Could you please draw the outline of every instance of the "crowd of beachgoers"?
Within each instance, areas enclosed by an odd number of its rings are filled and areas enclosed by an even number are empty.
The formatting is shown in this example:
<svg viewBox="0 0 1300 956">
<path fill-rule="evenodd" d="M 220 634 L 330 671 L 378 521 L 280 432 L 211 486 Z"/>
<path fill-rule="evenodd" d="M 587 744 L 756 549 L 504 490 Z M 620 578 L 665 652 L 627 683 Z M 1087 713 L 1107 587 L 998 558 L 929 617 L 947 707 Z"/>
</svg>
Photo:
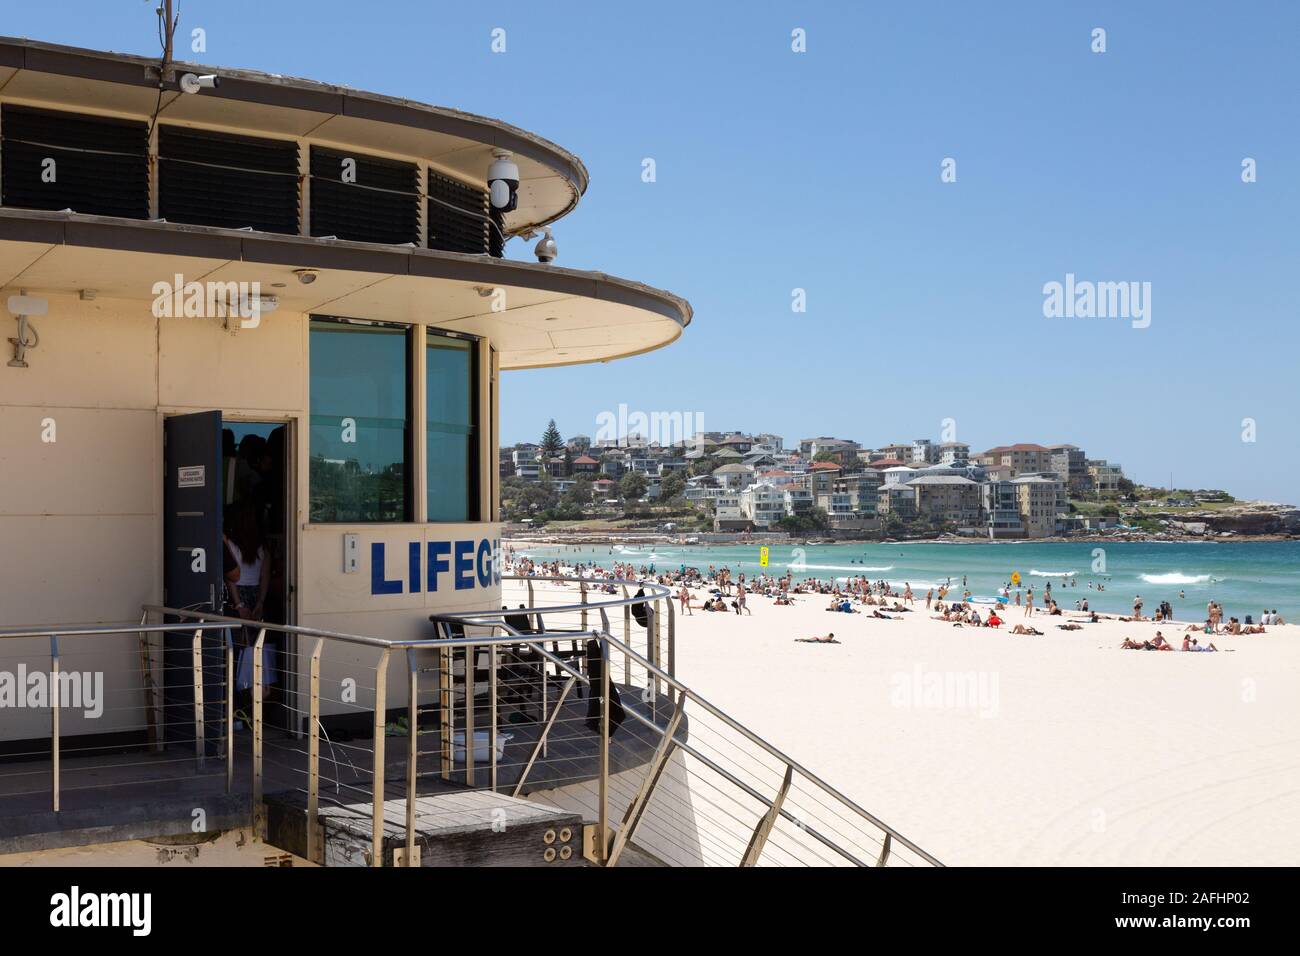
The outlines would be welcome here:
<svg viewBox="0 0 1300 956">
<path fill-rule="evenodd" d="M 798 602 L 828 599 L 827 612 L 867 615 L 875 619 L 891 620 L 922 611 L 933 619 L 957 627 L 1002 628 L 1011 614 L 1018 612 L 1022 620 L 1007 629 L 1011 635 L 1044 636 L 1030 621 L 1041 616 L 1063 618 L 1053 626 L 1062 631 L 1082 630 L 1086 624 L 1105 620 L 1175 624 L 1173 608 L 1169 600 L 1161 601 L 1152 616 L 1143 615 L 1144 600 L 1136 594 L 1131 616 L 1103 615 L 1089 608 L 1086 596 L 1074 600 L 1074 614 L 1068 616 L 1057 601 L 1049 581 L 1039 595 L 1032 586 L 1023 591 L 1008 580 L 991 607 L 974 604 L 965 576 L 959 588 L 951 579 L 920 594 L 906 581 L 899 583 L 862 577 L 793 579 L 792 571 L 748 575 L 710 564 L 705 568 L 682 564 L 676 569 L 664 569 L 652 564 L 613 561 L 607 567 L 594 561 L 567 564 L 558 560 L 536 561 L 508 547 L 505 556 L 508 572 L 522 576 L 579 577 L 579 589 L 616 594 L 621 584 L 650 582 L 669 588 L 685 616 L 700 612 L 751 615 L 750 599 L 765 599 L 775 606 L 790 606 Z M 1286 623 L 1275 610 L 1264 609 L 1257 622 L 1248 614 L 1243 621 L 1231 616 L 1225 625 L 1222 605 L 1211 600 L 1203 623 L 1186 624 L 1181 650 L 1192 652 L 1218 651 L 1210 636 L 1265 634 L 1265 626 Z M 1150 640 L 1125 639 L 1120 648 L 1163 651 L 1176 649 L 1159 631 Z M 807 643 L 839 643 L 832 632 L 826 635 L 795 639 Z M 1078 588 L 1077 578 L 1063 580 L 1062 588 Z"/>
</svg>

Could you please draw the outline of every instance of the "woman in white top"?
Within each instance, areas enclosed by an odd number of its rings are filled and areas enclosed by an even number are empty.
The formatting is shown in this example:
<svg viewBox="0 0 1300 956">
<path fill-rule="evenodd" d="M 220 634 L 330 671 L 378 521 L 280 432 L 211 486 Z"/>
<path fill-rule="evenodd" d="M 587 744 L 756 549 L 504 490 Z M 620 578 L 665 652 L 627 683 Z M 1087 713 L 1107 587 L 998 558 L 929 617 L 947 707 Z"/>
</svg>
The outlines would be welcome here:
<svg viewBox="0 0 1300 956">
<path fill-rule="evenodd" d="M 232 517 L 230 530 L 226 539 L 239 565 L 239 580 L 231 592 L 235 615 L 257 621 L 263 618 L 265 603 L 270 584 L 270 564 L 267 543 L 253 508 L 246 505 L 236 506 Z"/>
</svg>

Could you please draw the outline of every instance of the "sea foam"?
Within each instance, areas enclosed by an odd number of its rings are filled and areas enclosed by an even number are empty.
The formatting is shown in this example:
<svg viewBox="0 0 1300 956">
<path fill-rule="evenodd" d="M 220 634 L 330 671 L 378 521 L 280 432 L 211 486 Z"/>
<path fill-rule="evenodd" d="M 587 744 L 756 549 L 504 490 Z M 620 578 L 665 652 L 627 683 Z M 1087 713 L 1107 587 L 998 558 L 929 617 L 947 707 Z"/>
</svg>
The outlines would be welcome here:
<svg viewBox="0 0 1300 956">
<path fill-rule="evenodd" d="M 1197 575 L 1187 575 L 1180 572 L 1171 572 L 1159 574 L 1139 574 L 1140 579 L 1146 583 L 1160 585 L 1189 585 L 1206 583 L 1212 580 L 1212 576 L 1207 574 Z"/>
</svg>

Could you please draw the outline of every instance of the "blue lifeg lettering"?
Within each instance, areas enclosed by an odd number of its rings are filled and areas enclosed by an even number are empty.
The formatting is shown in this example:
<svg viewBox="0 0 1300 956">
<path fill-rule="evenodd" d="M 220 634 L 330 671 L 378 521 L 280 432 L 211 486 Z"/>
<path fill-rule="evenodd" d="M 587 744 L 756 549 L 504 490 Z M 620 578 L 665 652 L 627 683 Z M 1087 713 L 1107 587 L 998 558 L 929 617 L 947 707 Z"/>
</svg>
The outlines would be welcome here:
<svg viewBox="0 0 1300 956">
<path fill-rule="evenodd" d="M 477 557 L 477 563 L 478 581 L 480 586 L 486 588 L 491 586 L 493 582 L 493 573 L 494 555 L 491 540 L 483 539 L 478 546 Z"/>
<path fill-rule="evenodd" d="M 419 593 L 421 584 L 420 554 L 421 550 L 419 542 L 410 542 L 408 550 L 408 575 L 410 593 Z"/>
<path fill-rule="evenodd" d="M 373 542 L 371 546 L 371 589 L 372 595 L 390 594 L 399 594 L 402 590 L 402 583 L 401 579 L 389 580 L 385 578 L 385 546 L 383 542 Z"/>
<path fill-rule="evenodd" d="M 474 588 L 474 563 L 473 559 L 474 545 L 473 540 L 460 540 L 455 543 L 455 586 L 457 590 Z"/>
<path fill-rule="evenodd" d="M 449 570 L 450 566 L 447 558 L 450 554 L 450 543 L 443 541 L 428 542 L 428 557 L 427 590 L 432 593 L 438 591 L 438 575 Z"/>
</svg>

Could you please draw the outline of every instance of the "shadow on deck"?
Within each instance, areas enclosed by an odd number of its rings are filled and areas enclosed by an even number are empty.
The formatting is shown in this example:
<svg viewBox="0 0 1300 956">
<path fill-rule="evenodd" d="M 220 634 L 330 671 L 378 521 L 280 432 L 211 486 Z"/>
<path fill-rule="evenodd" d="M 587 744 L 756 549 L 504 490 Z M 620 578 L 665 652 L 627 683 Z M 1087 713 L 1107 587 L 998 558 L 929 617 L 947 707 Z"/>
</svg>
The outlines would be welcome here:
<svg viewBox="0 0 1300 956">
<path fill-rule="evenodd" d="M 229 791 L 225 755 L 207 756 L 200 767 L 191 749 L 173 744 L 158 752 L 145 746 L 77 751 L 76 739 L 65 740 L 60 769 L 60 811 L 52 810 L 53 774 L 49 757 L 0 763 L 0 854 L 218 832 L 252 825 L 252 734 L 246 727 L 234 734 L 234 762 Z M 512 856 L 498 852 L 505 844 L 481 839 L 504 814 L 535 824 L 544 838 L 548 830 L 581 829 L 581 816 L 511 797 L 533 754 L 545 724 L 526 708 L 501 705 L 498 714 L 504 751 L 498 761 L 496 793 L 489 790 L 489 763 L 477 760 L 471 786 L 462 753 L 444 780 L 436 709 L 422 712 L 418 745 L 417 812 L 426 865 L 483 865 Z M 373 738 L 328 736 L 328 731 L 320 737 L 320 811 L 349 843 L 370 843 Z M 589 782 L 599 777 L 599 723 L 588 723 L 588 703 L 579 684 L 566 699 L 550 731 L 545 748 L 538 752 L 519 795 Z M 291 852 L 305 851 L 305 816 L 308 776 L 307 736 L 269 729 L 265 733 L 263 794 L 270 822 L 279 813 L 281 842 L 269 841 Z M 390 732 L 385 738 L 385 845 L 404 845 L 406 768 L 409 736 Z M 661 736 L 629 714 L 611 737 L 609 752 L 611 774 L 644 766 L 651 758 Z M 619 685 L 624 707 L 663 728 L 673 715 L 668 697 L 642 700 L 639 690 Z M 288 837 L 284 821 L 300 815 L 302 839 Z M 484 729 L 489 719 L 486 705 L 476 707 L 476 727 Z M 526 852 L 540 860 L 542 852 L 530 844 Z M 574 861 L 581 863 L 580 839 Z"/>
</svg>

